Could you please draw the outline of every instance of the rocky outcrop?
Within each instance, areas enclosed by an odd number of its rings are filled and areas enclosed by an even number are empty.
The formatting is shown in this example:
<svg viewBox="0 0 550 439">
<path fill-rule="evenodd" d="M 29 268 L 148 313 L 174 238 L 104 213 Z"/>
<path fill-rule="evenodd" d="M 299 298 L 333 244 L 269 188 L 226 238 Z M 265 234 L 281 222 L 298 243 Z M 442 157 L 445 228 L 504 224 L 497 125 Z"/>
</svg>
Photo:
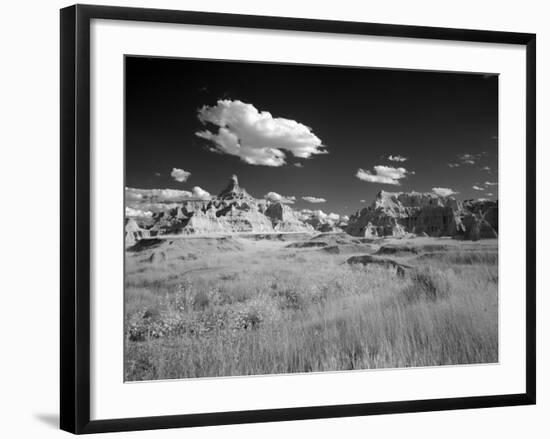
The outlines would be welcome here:
<svg viewBox="0 0 550 439">
<path fill-rule="evenodd" d="M 463 202 L 464 210 L 472 213 L 478 217 L 482 218 L 498 233 L 498 204 L 496 201 L 484 200 L 467 200 Z"/>
<path fill-rule="evenodd" d="M 268 205 L 265 211 L 265 216 L 270 218 L 274 231 L 279 232 L 312 232 L 315 230 L 311 225 L 301 221 L 298 214 L 289 206 L 279 202 Z"/>
<path fill-rule="evenodd" d="M 152 230 L 144 229 L 140 227 L 135 219 L 131 218 L 125 220 L 125 246 L 128 247 L 133 246 L 137 242 L 143 239 L 150 239 L 155 237 L 159 234 L 156 230 Z"/>
<path fill-rule="evenodd" d="M 394 193 L 381 191 L 371 205 L 351 216 L 346 231 L 352 235 L 368 237 L 391 236 L 403 236 L 407 234 L 426 234 L 430 236 L 445 236 L 457 234 L 462 229 L 458 215 L 461 208 L 460 203 L 452 197 L 440 197 L 434 194 L 426 193 Z"/>
<path fill-rule="evenodd" d="M 222 216 L 219 217 L 224 223 L 226 230 L 230 230 L 235 233 L 251 232 L 258 233 L 269 233 L 273 231 L 272 225 L 269 219 L 265 215 L 261 213 L 256 205 L 252 204 L 248 205 L 234 206 Z"/>
<path fill-rule="evenodd" d="M 146 221 L 140 223 L 133 218 L 127 219 L 126 228 L 126 239 L 127 245 L 133 245 L 137 240 L 156 236 L 185 234 L 198 235 L 244 233 L 281 233 L 296 232 L 310 233 L 315 231 L 311 225 L 304 222 L 297 213 L 289 206 L 278 202 L 269 203 L 264 200 L 255 199 L 243 188 L 239 184 L 237 176 L 233 175 L 225 188 L 215 197 L 203 200 L 189 200 L 173 204 L 176 206 L 156 213 Z"/>
<path fill-rule="evenodd" d="M 217 198 L 219 200 L 253 200 L 253 197 L 250 196 L 245 189 L 240 187 L 237 175 L 232 175 L 228 184 L 218 195 Z"/>
<path fill-rule="evenodd" d="M 492 227 L 490 223 L 478 214 L 469 212 L 463 216 L 462 221 L 465 230 L 464 235 L 464 239 L 469 240 L 476 241 L 480 239 L 489 239 L 498 237 L 497 231 Z"/>
<path fill-rule="evenodd" d="M 404 236 L 408 235 L 427 236 L 462 236 L 466 239 L 482 239 L 496 236 L 498 228 L 498 204 L 494 202 L 483 203 L 470 200 L 464 204 L 452 197 L 442 197 L 432 193 L 395 193 L 380 191 L 371 205 L 359 211 L 350 217 L 346 232 L 354 236 L 359 236 L 370 238 L 389 236 Z"/>
</svg>

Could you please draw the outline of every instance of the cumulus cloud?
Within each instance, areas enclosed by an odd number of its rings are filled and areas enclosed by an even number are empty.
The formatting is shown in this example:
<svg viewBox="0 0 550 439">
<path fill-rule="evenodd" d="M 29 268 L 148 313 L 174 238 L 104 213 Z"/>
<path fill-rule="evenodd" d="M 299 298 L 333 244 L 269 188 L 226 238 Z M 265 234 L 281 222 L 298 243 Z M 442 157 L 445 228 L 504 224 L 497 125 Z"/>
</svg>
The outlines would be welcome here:
<svg viewBox="0 0 550 439">
<path fill-rule="evenodd" d="M 134 200 L 138 200 L 156 202 L 175 202 L 187 200 L 192 197 L 192 193 L 184 190 L 168 189 L 148 189 L 128 188 L 125 189 L 126 200 L 130 201 Z"/>
<path fill-rule="evenodd" d="M 468 154 L 464 154 L 459 156 L 458 157 L 462 164 L 472 165 L 476 163 L 476 159 L 480 156 L 478 155 Z"/>
<path fill-rule="evenodd" d="M 490 172 L 491 170 L 491 168 L 489 166 L 485 166 L 480 169 L 482 170 Z"/>
<path fill-rule="evenodd" d="M 299 168 L 303 168 L 303 164 L 301 162 L 297 162 L 293 164 L 295 165 L 294 166 Z"/>
<path fill-rule="evenodd" d="M 177 168 L 173 168 L 170 175 L 174 179 L 179 182 L 185 182 L 191 175 L 191 173 L 182 169 Z"/>
<path fill-rule="evenodd" d="M 458 163 L 448 163 L 447 166 L 453 168 L 459 167 L 461 165 Z"/>
<path fill-rule="evenodd" d="M 403 162 L 409 159 L 400 155 L 390 155 L 388 158 L 388 160 L 396 162 Z"/>
<path fill-rule="evenodd" d="M 491 182 L 487 181 L 483 184 L 486 186 L 494 186 L 498 185 L 498 182 Z"/>
<path fill-rule="evenodd" d="M 136 203 L 132 206 L 126 206 L 145 212 L 150 211 L 148 212 L 156 213 L 166 211 L 177 207 L 181 205 L 181 203 L 172 203 L 150 202 L 143 202 L 139 203 Z"/>
<path fill-rule="evenodd" d="M 374 173 L 368 170 L 358 169 L 356 177 L 363 181 L 374 183 L 386 184 L 393 185 L 400 185 L 399 180 L 405 178 L 407 175 L 407 170 L 401 167 L 397 168 L 386 166 L 379 165 L 374 167 Z"/>
<path fill-rule="evenodd" d="M 301 199 L 310 203 L 325 203 L 327 199 L 310 196 L 305 196 Z"/>
<path fill-rule="evenodd" d="M 268 193 L 264 195 L 264 198 L 269 201 L 274 202 L 279 202 L 285 204 L 292 204 L 296 201 L 296 197 L 294 196 L 284 196 L 279 194 L 275 192 L 268 192 Z"/>
<path fill-rule="evenodd" d="M 362 203 L 366 203 L 366 200 L 365 199 L 361 199 L 360 202 Z"/>
<path fill-rule="evenodd" d="M 125 193 L 125 198 L 127 202 L 130 201 L 137 201 L 142 200 L 143 196 L 143 193 L 139 191 L 141 190 L 130 188 L 126 188 Z"/>
<path fill-rule="evenodd" d="M 487 193 L 487 196 L 492 196 L 495 194 L 491 193 Z"/>
<path fill-rule="evenodd" d="M 242 102 L 238 100 L 219 100 L 215 106 L 204 106 L 198 110 L 198 118 L 204 125 L 211 124 L 217 126 L 217 132 L 207 129 L 194 133 L 199 137 L 206 139 L 213 144 L 212 150 L 219 153 L 237 156 L 243 161 L 251 165 L 276 166 L 284 166 L 287 152 L 298 158 L 307 159 L 314 155 L 327 153 L 320 139 L 314 134 L 310 128 L 294 120 L 282 118 L 274 118 L 268 111 L 259 111 L 251 104 Z"/>
<path fill-rule="evenodd" d="M 326 213 L 321 210 L 302 209 L 300 212 L 302 219 L 307 219 L 316 218 L 320 220 L 326 220 L 328 216 Z"/>
<path fill-rule="evenodd" d="M 125 190 L 125 196 L 127 203 L 132 204 L 135 208 L 138 201 L 141 204 L 147 203 L 151 204 L 160 203 L 175 203 L 195 199 L 209 199 L 210 195 L 208 192 L 197 186 L 195 186 L 191 191 L 171 189 L 145 189 L 131 188 L 127 187 Z"/>
<path fill-rule="evenodd" d="M 437 195 L 442 197 L 446 197 L 458 193 L 449 188 L 437 187 L 433 187 L 432 190 L 433 193 Z"/>
<path fill-rule="evenodd" d="M 322 210 L 318 210 L 302 209 L 299 213 L 302 220 L 316 220 L 323 223 L 333 224 L 337 224 L 349 221 L 349 216 L 343 216 L 337 213 L 332 212 L 327 214 Z"/>
<path fill-rule="evenodd" d="M 211 198 L 211 194 L 198 186 L 194 186 L 192 190 L 192 197 L 196 199 L 206 200 Z"/>
<path fill-rule="evenodd" d="M 320 210 L 315 210 L 312 215 L 322 220 L 327 219 L 328 215 L 324 211 Z"/>
<path fill-rule="evenodd" d="M 477 186 L 479 185 L 475 185 L 471 187 L 473 188 L 473 189 L 477 191 L 484 191 L 485 189 L 481 187 Z"/>
<path fill-rule="evenodd" d="M 135 209 L 131 207 L 127 206 L 125 208 L 125 216 L 128 217 L 152 217 L 153 213 L 153 212 L 149 211 L 145 211 L 140 209 Z"/>
</svg>

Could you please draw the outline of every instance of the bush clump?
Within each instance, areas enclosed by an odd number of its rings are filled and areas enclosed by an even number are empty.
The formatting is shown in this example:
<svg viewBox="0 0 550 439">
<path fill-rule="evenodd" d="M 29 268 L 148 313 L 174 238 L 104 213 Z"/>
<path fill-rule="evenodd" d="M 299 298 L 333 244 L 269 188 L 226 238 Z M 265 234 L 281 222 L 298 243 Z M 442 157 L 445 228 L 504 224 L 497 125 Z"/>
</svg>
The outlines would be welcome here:
<svg viewBox="0 0 550 439">
<path fill-rule="evenodd" d="M 403 296 L 407 302 L 413 302 L 421 300 L 436 301 L 448 297 L 451 287 L 451 283 L 449 280 L 447 273 L 439 269 L 430 267 L 424 267 L 422 268 L 412 270 L 410 274 L 411 283 L 403 291 Z"/>
</svg>

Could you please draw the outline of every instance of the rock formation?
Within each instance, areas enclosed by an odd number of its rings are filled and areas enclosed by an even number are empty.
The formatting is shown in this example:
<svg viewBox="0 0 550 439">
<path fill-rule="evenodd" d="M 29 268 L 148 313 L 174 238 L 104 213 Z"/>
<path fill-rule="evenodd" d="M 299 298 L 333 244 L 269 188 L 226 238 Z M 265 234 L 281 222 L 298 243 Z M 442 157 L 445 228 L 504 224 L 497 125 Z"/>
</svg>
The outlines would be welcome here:
<svg viewBox="0 0 550 439">
<path fill-rule="evenodd" d="M 268 205 L 265 211 L 265 215 L 271 219 L 274 231 L 279 232 L 312 232 L 315 230 L 311 225 L 301 221 L 298 214 L 289 206 L 279 202 Z"/>
<path fill-rule="evenodd" d="M 154 237 L 158 235 L 157 231 L 141 228 L 138 224 L 135 219 L 131 218 L 125 220 L 125 243 L 126 247 L 134 245 L 138 241 L 142 239 L 149 239 Z"/>
<path fill-rule="evenodd" d="M 233 175 L 228 184 L 218 195 L 207 200 L 188 200 L 176 204 L 176 206 L 154 214 L 152 218 L 140 223 L 134 218 L 127 218 L 125 228 L 127 245 L 133 245 L 139 239 L 165 235 L 189 234 L 198 235 L 242 233 L 304 232 L 309 233 L 314 232 L 314 227 L 302 221 L 298 213 L 289 206 L 278 202 L 270 203 L 252 197 L 244 188 L 240 187 L 237 176 Z"/>
<path fill-rule="evenodd" d="M 347 227 L 349 218 L 346 216 L 342 217 L 332 213 L 328 215 L 320 210 L 313 211 L 305 209 L 300 212 L 300 219 L 304 222 L 312 226 L 314 230 L 323 233 L 343 233 L 346 227 Z"/>
<path fill-rule="evenodd" d="M 254 198 L 249 195 L 245 189 L 239 186 L 238 178 L 236 175 L 232 175 L 228 184 L 218 195 L 217 198 L 220 200 L 251 200 Z"/>
<path fill-rule="evenodd" d="M 428 236 L 462 236 L 466 239 L 473 240 L 496 237 L 498 229 L 498 203 L 489 201 L 476 201 L 472 200 L 462 203 L 452 197 L 442 197 L 432 193 L 395 193 L 380 191 L 371 205 L 359 211 L 350 217 L 346 232 L 354 236 L 360 236 L 370 238 L 388 236 L 404 236 L 409 235 Z"/>
<path fill-rule="evenodd" d="M 237 176 L 233 175 L 227 185 L 217 196 L 206 199 L 194 199 L 171 203 L 170 207 L 146 218 L 128 217 L 125 224 L 125 237 L 127 246 L 135 245 L 137 241 L 161 236 L 182 234 L 197 235 L 246 233 L 267 234 L 279 233 L 346 232 L 350 235 L 371 238 L 390 236 L 456 236 L 471 240 L 494 238 L 498 235 L 498 203 L 493 201 L 468 200 L 461 202 L 452 197 L 444 197 L 431 193 L 394 193 L 381 191 L 371 205 L 362 209 L 350 217 L 309 210 L 296 211 L 287 204 L 256 199 L 240 186 Z"/>
</svg>

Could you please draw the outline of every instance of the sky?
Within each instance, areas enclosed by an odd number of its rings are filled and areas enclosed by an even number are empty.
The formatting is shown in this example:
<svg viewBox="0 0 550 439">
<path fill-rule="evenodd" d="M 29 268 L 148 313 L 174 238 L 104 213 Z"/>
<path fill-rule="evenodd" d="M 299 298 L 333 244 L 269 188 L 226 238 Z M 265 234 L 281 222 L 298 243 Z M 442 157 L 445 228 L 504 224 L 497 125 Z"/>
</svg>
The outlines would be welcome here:
<svg viewBox="0 0 550 439">
<path fill-rule="evenodd" d="M 445 196 L 450 194 L 459 199 L 498 199 L 498 75 L 322 66 L 138 57 L 127 56 L 125 77 L 125 169 L 126 187 L 145 189 L 175 189 L 194 198 L 215 195 L 225 187 L 231 175 L 236 174 L 242 187 L 257 198 L 279 199 L 292 204 L 295 209 L 316 209 L 348 215 L 371 203 L 380 190 L 392 192 L 433 192 Z"/>
</svg>

